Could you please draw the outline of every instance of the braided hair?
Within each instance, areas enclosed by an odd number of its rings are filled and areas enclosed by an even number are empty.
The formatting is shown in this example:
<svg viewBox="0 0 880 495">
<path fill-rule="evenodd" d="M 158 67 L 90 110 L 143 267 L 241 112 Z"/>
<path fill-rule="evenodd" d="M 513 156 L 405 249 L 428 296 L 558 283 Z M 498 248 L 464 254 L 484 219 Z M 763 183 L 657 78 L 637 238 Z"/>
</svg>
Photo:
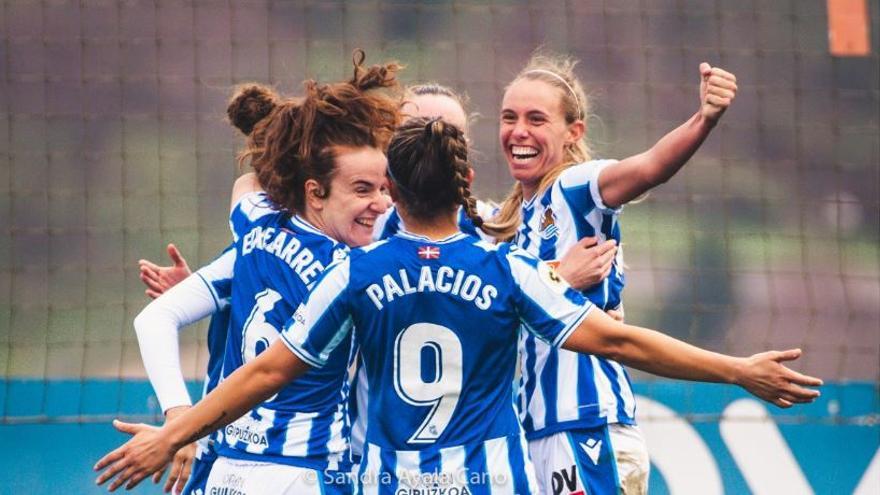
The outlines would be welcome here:
<svg viewBox="0 0 880 495">
<path fill-rule="evenodd" d="M 476 227 L 482 227 L 483 221 L 476 209 L 476 199 L 471 196 L 469 176 L 472 170 L 468 160 L 468 147 L 463 132 L 457 127 L 438 118 L 412 118 L 399 127 L 388 148 L 389 174 L 399 193 L 398 201 L 411 216 L 420 219 L 429 219 L 454 211 L 461 205 Z"/>
</svg>

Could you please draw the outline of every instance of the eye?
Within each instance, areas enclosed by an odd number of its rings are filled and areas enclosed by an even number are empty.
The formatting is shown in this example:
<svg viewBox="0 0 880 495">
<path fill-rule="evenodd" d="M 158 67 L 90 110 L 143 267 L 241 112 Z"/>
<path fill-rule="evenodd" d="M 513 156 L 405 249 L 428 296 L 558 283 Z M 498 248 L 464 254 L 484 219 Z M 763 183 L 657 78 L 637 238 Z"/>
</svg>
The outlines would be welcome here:
<svg viewBox="0 0 880 495">
<path fill-rule="evenodd" d="M 515 123 L 517 117 L 513 114 L 507 113 L 503 113 L 501 116 L 501 121 L 504 123 Z"/>
<path fill-rule="evenodd" d="M 537 125 L 543 124 L 547 121 L 546 117 L 542 115 L 531 115 L 529 118 L 530 123 Z"/>
</svg>

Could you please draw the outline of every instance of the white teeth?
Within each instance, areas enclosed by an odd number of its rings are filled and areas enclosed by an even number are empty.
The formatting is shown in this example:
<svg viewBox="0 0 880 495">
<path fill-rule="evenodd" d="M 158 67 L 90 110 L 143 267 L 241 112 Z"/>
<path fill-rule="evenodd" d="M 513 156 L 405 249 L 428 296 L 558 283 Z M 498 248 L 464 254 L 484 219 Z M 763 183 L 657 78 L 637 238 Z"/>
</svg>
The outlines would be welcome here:
<svg viewBox="0 0 880 495">
<path fill-rule="evenodd" d="M 530 146 L 526 146 L 512 145 L 510 149 L 513 156 L 515 160 L 520 161 L 526 161 L 538 155 L 539 151 L 535 148 Z"/>
<path fill-rule="evenodd" d="M 371 228 L 373 227 L 375 221 L 371 220 L 361 219 L 356 219 L 355 222 L 366 227 Z"/>
<path fill-rule="evenodd" d="M 511 148 L 511 152 L 518 155 L 533 154 L 537 154 L 538 150 L 532 147 L 528 146 L 522 146 L 512 145 Z"/>
</svg>

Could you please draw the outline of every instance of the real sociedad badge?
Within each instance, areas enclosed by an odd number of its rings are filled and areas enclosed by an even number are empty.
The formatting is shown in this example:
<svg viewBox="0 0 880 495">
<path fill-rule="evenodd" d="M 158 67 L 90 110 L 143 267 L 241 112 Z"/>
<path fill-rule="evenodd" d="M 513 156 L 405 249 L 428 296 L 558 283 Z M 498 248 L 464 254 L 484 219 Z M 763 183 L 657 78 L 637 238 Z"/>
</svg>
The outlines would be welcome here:
<svg viewBox="0 0 880 495">
<path fill-rule="evenodd" d="M 551 208 L 547 207 L 544 211 L 540 227 L 539 234 L 542 239 L 548 240 L 557 236 L 558 234 L 558 228 L 555 223 L 555 215 Z"/>
</svg>

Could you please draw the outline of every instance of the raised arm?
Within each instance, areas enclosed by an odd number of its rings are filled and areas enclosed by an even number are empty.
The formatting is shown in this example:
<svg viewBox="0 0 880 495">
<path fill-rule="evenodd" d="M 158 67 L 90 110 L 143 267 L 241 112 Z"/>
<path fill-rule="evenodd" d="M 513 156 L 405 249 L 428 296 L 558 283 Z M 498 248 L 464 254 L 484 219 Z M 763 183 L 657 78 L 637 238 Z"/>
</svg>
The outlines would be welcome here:
<svg viewBox="0 0 880 495">
<path fill-rule="evenodd" d="M 704 141 L 735 97 L 737 89 L 736 77 L 730 73 L 704 62 L 700 66 L 700 110 L 686 122 L 664 136 L 647 151 L 627 158 L 604 169 L 599 177 L 599 188 L 604 204 L 613 208 L 623 205 L 637 198 L 657 186 L 669 180 L 690 158 Z"/>
<path fill-rule="evenodd" d="M 789 407 L 796 403 L 809 403 L 819 396 L 819 392 L 808 388 L 823 385 L 820 379 L 804 375 L 785 367 L 782 362 L 797 359 L 801 353 L 799 349 L 765 352 L 746 358 L 739 358 L 705 350 L 652 330 L 625 324 L 616 321 L 601 311 L 593 310 L 563 344 L 564 348 L 572 351 L 605 356 L 630 366 L 656 375 L 683 380 L 736 384 L 762 399 L 784 408 Z"/>
<path fill-rule="evenodd" d="M 262 190 L 256 175 L 254 172 L 249 172 L 242 175 L 234 182 L 230 201 L 230 209 L 234 208 L 235 206 L 244 195 L 254 192 L 258 192 Z"/>
<path fill-rule="evenodd" d="M 148 476 L 158 471 L 171 460 L 178 449 L 230 423 L 278 391 L 287 383 L 305 373 L 310 367 L 290 351 L 283 342 L 277 341 L 255 359 L 237 370 L 226 379 L 213 391 L 193 407 L 177 418 L 160 428 L 144 424 L 136 424 L 114 421 L 114 426 L 120 431 L 133 435 L 130 440 L 98 461 L 94 468 L 97 472 L 106 468 L 95 481 L 100 485 L 116 476 L 108 488 L 111 492 L 124 484 L 130 490 Z"/>
</svg>

